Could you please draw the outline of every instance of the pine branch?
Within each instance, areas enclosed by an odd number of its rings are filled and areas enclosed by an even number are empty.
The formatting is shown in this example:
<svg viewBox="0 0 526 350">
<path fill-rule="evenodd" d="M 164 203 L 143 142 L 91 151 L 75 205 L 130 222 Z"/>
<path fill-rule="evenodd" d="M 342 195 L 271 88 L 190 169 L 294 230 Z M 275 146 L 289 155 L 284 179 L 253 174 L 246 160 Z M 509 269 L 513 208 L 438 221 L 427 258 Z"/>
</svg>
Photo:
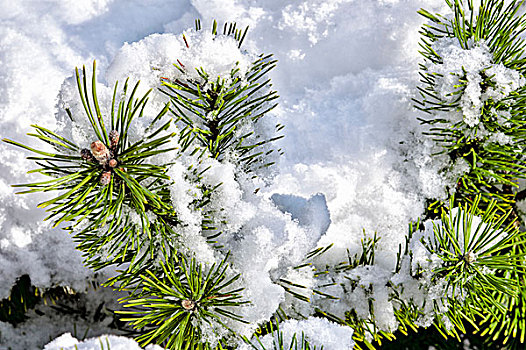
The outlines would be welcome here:
<svg viewBox="0 0 526 350">
<path fill-rule="evenodd" d="M 141 335 L 136 339 L 144 345 L 154 342 L 158 344 L 162 344 L 168 349 L 194 348 L 200 346 L 207 349 L 213 348 L 217 345 L 203 343 L 205 331 L 201 330 L 201 327 L 219 334 L 219 338 L 223 338 L 226 330 L 231 337 L 233 333 L 227 325 L 226 320 L 231 319 L 238 322 L 244 322 L 241 317 L 234 313 L 235 308 L 247 303 L 239 294 L 242 289 L 233 286 L 240 275 L 229 276 L 227 260 L 228 256 L 217 265 L 206 267 L 192 259 L 188 260 L 183 256 L 174 255 L 161 264 L 163 274 L 155 273 L 149 270 L 143 275 L 140 287 L 128 297 L 123 299 L 124 306 L 134 310 L 118 312 L 126 316 L 123 320 L 129 322 L 135 329 L 141 329 Z"/>
<path fill-rule="evenodd" d="M 281 138 L 281 135 L 263 139 L 251 127 L 246 133 L 242 132 L 244 126 L 254 125 L 264 116 L 278 105 L 275 101 L 278 97 L 276 91 L 271 90 L 270 79 L 265 78 L 268 72 L 275 67 L 277 61 L 272 59 L 272 55 L 260 55 L 260 58 L 253 62 L 246 72 L 241 72 L 237 65 L 232 69 L 229 77 L 211 77 L 201 68 L 196 70 L 201 79 L 189 78 L 184 78 L 187 74 L 185 66 L 179 62 L 175 65 L 183 74 L 183 78 L 178 78 L 173 80 L 166 78 L 163 83 L 164 87 L 161 91 L 171 98 L 172 104 L 171 111 L 185 128 L 183 132 L 192 140 L 197 140 L 209 153 L 211 157 L 221 161 L 224 159 L 235 160 L 245 172 L 252 172 L 258 169 L 268 167 L 274 163 L 264 161 L 273 153 L 282 151 L 270 148 L 271 143 Z M 224 35 L 231 35 L 235 37 L 240 46 L 248 28 L 242 34 L 233 23 L 229 27 L 225 22 Z M 213 23 L 212 33 L 217 36 L 217 22 Z M 277 133 L 281 130 L 282 126 L 278 124 L 275 128 Z M 196 28 L 200 30 L 200 23 L 196 23 Z"/>
</svg>

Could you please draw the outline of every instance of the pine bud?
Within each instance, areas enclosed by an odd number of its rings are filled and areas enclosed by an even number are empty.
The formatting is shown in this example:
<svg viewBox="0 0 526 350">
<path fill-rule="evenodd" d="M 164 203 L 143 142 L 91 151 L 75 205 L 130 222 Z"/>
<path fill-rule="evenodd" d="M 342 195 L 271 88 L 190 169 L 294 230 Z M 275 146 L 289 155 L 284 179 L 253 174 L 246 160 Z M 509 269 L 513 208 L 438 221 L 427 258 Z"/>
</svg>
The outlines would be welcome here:
<svg viewBox="0 0 526 350">
<path fill-rule="evenodd" d="M 118 164 L 117 160 L 113 159 L 110 159 L 110 160 L 108 164 L 111 168 L 115 168 Z"/>
<path fill-rule="evenodd" d="M 110 157 L 110 153 L 107 147 L 100 141 L 96 141 L 91 144 L 91 152 L 92 154 L 99 163 L 104 164 L 108 161 Z"/>
<path fill-rule="evenodd" d="M 113 150 L 114 149 L 117 147 L 119 140 L 119 132 L 115 130 L 111 130 L 109 134 L 110 144 L 111 142 L 110 146 Z"/>
<path fill-rule="evenodd" d="M 195 301 L 191 300 L 183 300 L 181 303 L 182 307 L 187 310 L 189 311 L 193 311 L 195 309 L 196 305 Z"/>
<path fill-rule="evenodd" d="M 464 261 L 468 264 L 472 264 L 476 259 L 477 258 L 475 253 L 473 251 L 469 251 L 468 253 L 463 256 Z"/>
<path fill-rule="evenodd" d="M 85 149 L 81 149 L 80 153 L 82 158 L 83 159 L 87 161 L 94 161 L 94 159 L 92 153 L 91 154 L 90 150 L 83 148 Z"/>
<path fill-rule="evenodd" d="M 102 173 L 100 180 L 100 184 L 104 186 L 108 185 L 109 184 L 111 180 L 112 174 L 110 171 L 106 171 Z"/>
</svg>

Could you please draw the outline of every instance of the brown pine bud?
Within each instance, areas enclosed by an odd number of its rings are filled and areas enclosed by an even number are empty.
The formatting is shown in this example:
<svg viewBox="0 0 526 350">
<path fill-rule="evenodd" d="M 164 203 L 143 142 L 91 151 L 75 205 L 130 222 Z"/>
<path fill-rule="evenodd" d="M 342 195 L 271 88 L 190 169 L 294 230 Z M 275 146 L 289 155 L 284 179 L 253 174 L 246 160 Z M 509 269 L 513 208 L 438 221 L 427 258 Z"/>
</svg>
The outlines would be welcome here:
<svg viewBox="0 0 526 350">
<path fill-rule="evenodd" d="M 115 159 L 110 159 L 108 163 L 108 164 L 111 168 L 115 168 L 118 164 L 117 160 Z"/>
<path fill-rule="evenodd" d="M 119 132 L 115 130 L 111 130 L 113 131 L 110 131 L 109 136 L 108 134 L 110 141 L 110 146 L 113 150 L 114 149 L 117 147 L 119 140 Z"/>
<path fill-rule="evenodd" d="M 462 257 L 467 264 L 471 264 L 476 261 L 477 258 L 475 253 L 472 252 L 474 251 L 470 251 Z"/>
<path fill-rule="evenodd" d="M 87 161 L 94 161 L 94 158 L 90 151 L 90 150 L 83 148 L 85 149 L 81 149 L 80 153 L 82 158 L 83 159 Z"/>
<path fill-rule="evenodd" d="M 92 154 L 99 163 L 104 164 L 110 159 L 110 153 L 107 147 L 100 141 L 96 141 L 91 143 L 91 152 Z"/>
<path fill-rule="evenodd" d="M 110 171 L 106 171 L 102 173 L 100 180 L 100 184 L 104 186 L 108 185 L 109 184 L 111 180 L 112 174 Z"/>
<path fill-rule="evenodd" d="M 195 309 L 196 305 L 195 301 L 191 300 L 183 300 L 181 303 L 182 307 L 187 310 L 189 311 L 193 311 Z"/>
</svg>

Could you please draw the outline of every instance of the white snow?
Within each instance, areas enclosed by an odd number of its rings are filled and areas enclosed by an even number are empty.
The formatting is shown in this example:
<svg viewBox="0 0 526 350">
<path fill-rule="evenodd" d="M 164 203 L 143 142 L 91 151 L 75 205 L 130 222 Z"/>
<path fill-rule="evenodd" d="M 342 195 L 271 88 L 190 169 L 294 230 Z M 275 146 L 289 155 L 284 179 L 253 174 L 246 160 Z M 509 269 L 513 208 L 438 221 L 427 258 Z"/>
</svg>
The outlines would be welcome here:
<svg viewBox="0 0 526 350">
<path fill-rule="evenodd" d="M 521 76 L 519 72 L 507 68 L 500 64 L 493 64 L 492 56 L 486 43 L 480 42 L 471 45 L 470 49 L 463 49 L 456 38 L 441 38 L 435 42 L 433 47 L 437 54 L 444 59 L 439 65 L 431 63 L 426 67 L 430 73 L 438 74 L 437 83 L 437 92 L 442 100 L 450 103 L 456 100 L 461 78 L 467 80 L 464 92 L 461 98 L 460 105 L 462 113 L 456 115 L 461 117 L 468 127 L 473 127 L 479 124 L 482 104 L 490 98 L 496 102 L 501 100 L 515 90 L 523 86 L 526 82 L 525 78 Z M 490 87 L 485 91 L 481 90 L 482 72 L 497 86 Z M 452 124 L 458 120 L 451 119 Z"/>
<path fill-rule="evenodd" d="M 281 339 L 284 348 L 288 348 L 292 343 L 301 348 L 303 338 L 307 341 L 311 348 L 321 348 L 333 350 L 341 350 L 352 349 L 354 342 L 352 339 L 353 332 L 351 328 L 342 326 L 324 319 L 316 317 L 311 317 L 300 321 L 292 319 L 287 320 L 279 324 L 279 333 L 277 330 L 272 334 L 265 335 L 258 340 L 253 339 L 252 344 L 258 349 L 269 350 L 280 349 L 274 344 L 279 344 Z M 251 346 L 245 345 L 240 347 L 240 350 L 245 350 L 254 349 Z"/>
<path fill-rule="evenodd" d="M 80 342 L 69 333 L 65 333 L 46 345 L 43 350 L 102 350 L 106 349 L 119 350 L 142 350 L 143 348 L 138 345 L 134 340 L 122 336 L 108 335 L 103 335 L 96 338 L 91 338 Z M 162 350 L 163 348 L 157 345 L 149 345 L 144 348 L 144 350 Z"/>
</svg>

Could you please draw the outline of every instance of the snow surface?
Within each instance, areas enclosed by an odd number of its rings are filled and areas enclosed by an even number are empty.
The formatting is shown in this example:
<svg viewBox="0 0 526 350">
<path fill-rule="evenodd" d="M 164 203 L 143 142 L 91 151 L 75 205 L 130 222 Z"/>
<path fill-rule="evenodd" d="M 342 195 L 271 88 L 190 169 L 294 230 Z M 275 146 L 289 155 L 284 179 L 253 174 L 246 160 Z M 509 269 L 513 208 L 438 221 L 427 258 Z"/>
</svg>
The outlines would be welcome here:
<svg viewBox="0 0 526 350">
<path fill-rule="evenodd" d="M 114 82 L 128 76 L 133 80 L 141 79 L 141 92 L 158 83 L 156 72 L 143 67 L 169 67 L 171 57 L 209 67 L 217 74 L 229 69 L 228 63 L 239 60 L 241 67 L 249 61 L 232 48 L 232 41 L 224 40 L 221 55 L 210 55 L 210 49 L 185 57 L 181 32 L 198 47 L 215 46 L 207 37 L 197 36 L 191 29 L 195 18 L 201 18 L 206 29 L 214 18 L 220 23 L 236 20 L 240 26 L 251 26 L 244 45 L 248 53 L 273 53 L 280 62 L 270 75 L 281 99 L 271 119 L 285 125 L 284 137 L 278 144 L 286 153 L 280 160 L 271 186 L 262 188 L 258 196 L 245 196 L 238 182 L 230 182 L 234 169 L 227 164 L 216 167 L 209 180 L 223 179 L 224 185 L 218 195 L 233 206 L 228 210 L 239 215 L 231 220 L 231 230 L 242 227 L 245 234 L 242 244 L 229 246 L 239 252 L 233 258 L 246 277 L 247 291 L 253 303 L 244 316 L 254 323 L 266 319 L 287 296 L 273 279 L 286 275 L 312 282 L 312 272 L 293 272 L 286 268 L 300 262 L 303 255 L 315 246 L 335 245 L 324 258 L 327 264 L 340 263 L 349 253 L 359 252 L 363 231 L 370 235 L 377 231 L 380 238 L 375 271 L 392 268 L 400 242 L 404 243 L 408 223 L 423 214 L 425 198 L 446 198 L 445 190 L 456 176 L 441 174 L 444 159 L 431 156 L 433 145 L 419 135 L 421 128 L 411 102 L 418 80 L 418 31 L 424 19 L 415 12 L 421 7 L 433 12 L 447 12 L 444 0 L 299 0 L 289 4 L 279 0 L 83 0 L 12 1 L 2 0 L 0 4 L 0 136 L 35 146 L 41 146 L 26 135 L 33 123 L 70 132 L 77 142 L 94 141 L 63 123 L 64 101 L 73 101 L 72 74 L 75 66 L 90 66 L 93 59 L 98 61 L 99 94 L 107 96 Z M 68 285 L 80 291 L 87 288 L 86 279 L 95 277 L 82 263 L 80 254 L 67 234 L 43 220 L 47 214 L 35 205 L 49 197 L 45 194 L 15 195 L 11 184 L 35 181 L 26 171 L 34 167 L 24 151 L 0 142 L 0 298 L 5 297 L 18 276 L 28 273 L 36 286 Z M 67 330 L 30 329 L 37 348 Z M 196 241 L 191 244 L 196 247 L 213 262 L 214 257 L 205 244 Z M 190 223 L 193 214 L 183 210 L 190 198 L 180 197 L 178 204 Z M 460 174 L 466 170 L 466 164 L 454 164 L 451 173 Z M 185 168 L 174 166 L 170 175 L 182 177 Z M 154 96 L 150 105 L 153 110 L 164 100 Z M 192 191 L 182 181 L 175 193 Z M 493 142 L 507 143 L 506 135 L 496 135 Z M 385 328 L 393 327 L 390 316 L 385 315 Z M 0 337 L 0 347 L 11 344 L 9 339 Z M 511 79 L 507 71 L 501 71 L 505 83 Z M 140 138 L 141 129 L 138 125 L 134 133 Z M 76 341 L 63 335 L 64 341 Z"/>
<path fill-rule="evenodd" d="M 142 348 L 132 339 L 120 336 L 110 335 L 103 335 L 99 337 L 86 340 L 80 342 L 69 333 L 65 333 L 51 342 L 44 346 L 44 350 L 102 350 L 106 349 L 119 350 L 142 350 Z M 143 350 L 162 350 L 163 348 L 157 345 L 149 345 Z"/>
<path fill-rule="evenodd" d="M 252 345 L 242 345 L 239 350 L 251 350 L 255 347 L 258 349 L 267 350 L 280 349 L 275 345 L 283 343 L 283 348 L 289 348 L 290 345 L 296 345 L 292 349 L 301 348 L 302 340 L 305 339 L 312 348 L 322 349 L 341 350 L 351 349 L 354 345 L 352 338 L 353 329 L 342 326 L 324 319 L 315 317 L 311 317 L 301 321 L 290 319 L 281 323 L 279 327 L 279 332 L 275 330 L 274 334 L 268 334 L 256 340 L 252 341 Z"/>
</svg>

